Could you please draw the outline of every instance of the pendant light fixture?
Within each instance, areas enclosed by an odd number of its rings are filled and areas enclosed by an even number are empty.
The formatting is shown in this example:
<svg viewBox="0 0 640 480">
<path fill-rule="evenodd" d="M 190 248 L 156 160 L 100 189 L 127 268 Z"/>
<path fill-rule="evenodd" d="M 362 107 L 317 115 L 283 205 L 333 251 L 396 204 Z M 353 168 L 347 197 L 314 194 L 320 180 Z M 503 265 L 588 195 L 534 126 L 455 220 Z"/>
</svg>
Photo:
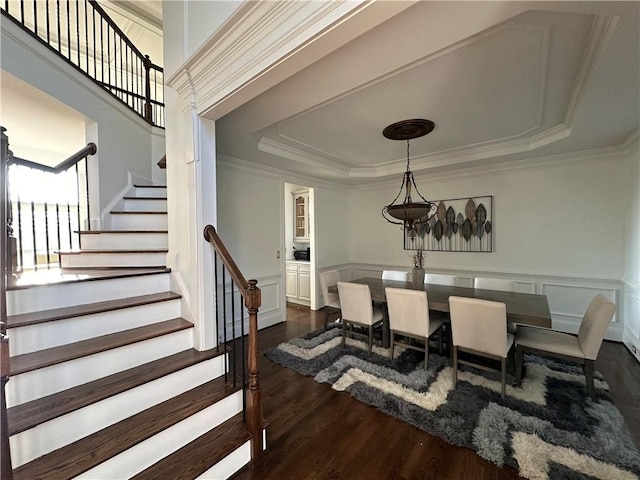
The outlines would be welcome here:
<svg viewBox="0 0 640 480">
<path fill-rule="evenodd" d="M 431 211 L 435 211 L 436 205 L 423 197 L 418 190 L 410 166 L 410 140 L 423 136 L 431 132 L 435 126 L 434 122 L 424 119 L 413 119 L 396 122 L 388 126 L 383 130 L 383 134 L 386 138 L 394 140 L 407 140 L 407 166 L 399 193 L 393 201 L 382 209 L 382 216 L 390 223 L 402 225 L 410 239 L 416 238 L 417 230 L 423 230 L 420 225 L 429 220 Z M 411 198 L 413 188 L 422 201 L 414 202 Z M 402 203 L 395 203 L 401 196 L 403 189 L 405 193 Z"/>
</svg>

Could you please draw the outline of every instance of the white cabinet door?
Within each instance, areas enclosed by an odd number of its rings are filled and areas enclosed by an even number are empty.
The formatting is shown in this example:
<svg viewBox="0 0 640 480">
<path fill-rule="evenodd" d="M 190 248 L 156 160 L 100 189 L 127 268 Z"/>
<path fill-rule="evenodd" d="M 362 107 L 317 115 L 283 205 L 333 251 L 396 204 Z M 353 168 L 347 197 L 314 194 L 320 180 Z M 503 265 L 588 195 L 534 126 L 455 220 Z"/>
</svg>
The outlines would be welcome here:
<svg viewBox="0 0 640 480">
<path fill-rule="evenodd" d="M 298 298 L 309 301 L 310 299 L 310 271 L 308 267 L 305 269 L 301 266 L 298 272 Z"/>
<path fill-rule="evenodd" d="M 298 297 L 298 275 L 297 268 L 293 269 L 287 268 L 286 271 L 286 296 L 296 298 Z"/>
<path fill-rule="evenodd" d="M 303 192 L 301 193 L 295 193 L 293 196 L 294 210 L 293 214 L 294 234 L 294 240 L 301 242 L 308 242 L 310 238 L 309 217 L 309 196 L 308 192 Z"/>
</svg>

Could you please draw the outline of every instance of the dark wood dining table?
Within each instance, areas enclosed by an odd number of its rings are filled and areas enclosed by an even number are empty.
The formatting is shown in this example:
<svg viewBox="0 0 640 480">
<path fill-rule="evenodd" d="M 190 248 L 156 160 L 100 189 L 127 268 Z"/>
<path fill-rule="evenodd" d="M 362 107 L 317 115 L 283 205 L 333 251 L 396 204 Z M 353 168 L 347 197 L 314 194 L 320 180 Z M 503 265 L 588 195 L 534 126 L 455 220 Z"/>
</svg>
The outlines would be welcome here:
<svg viewBox="0 0 640 480">
<path fill-rule="evenodd" d="M 414 283 L 410 281 L 383 280 L 379 278 L 364 277 L 349 281 L 355 283 L 368 285 L 371 292 L 372 300 L 376 303 L 383 304 L 384 322 L 382 331 L 383 335 L 383 347 L 388 348 L 390 343 L 389 334 L 389 325 L 386 304 L 385 287 L 392 287 L 427 291 L 429 311 L 449 313 L 449 296 L 458 296 L 495 301 L 505 303 L 507 314 L 507 321 L 511 323 L 542 327 L 551 328 L 552 322 L 548 301 L 545 295 L 479 289 L 455 286 L 447 286 L 424 283 Z M 337 285 L 329 287 L 329 292 L 338 293 Z"/>
</svg>

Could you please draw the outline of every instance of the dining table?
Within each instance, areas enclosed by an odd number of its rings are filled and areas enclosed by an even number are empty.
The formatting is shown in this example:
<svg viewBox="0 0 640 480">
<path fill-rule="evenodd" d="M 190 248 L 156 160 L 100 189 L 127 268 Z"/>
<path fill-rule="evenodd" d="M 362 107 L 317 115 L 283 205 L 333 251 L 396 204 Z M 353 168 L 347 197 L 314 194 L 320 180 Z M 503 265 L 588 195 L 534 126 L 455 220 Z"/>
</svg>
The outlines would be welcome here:
<svg viewBox="0 0 640 480">
<path fill-rule="evenodd" d="M 553 325 L 546 295 L 481 289 L 456 286 L 449 286 L 410 281 L 384 280 L 380 278 L 365 277 L 352 280 L 350 282 L 369 286 L 371 293 L 372 301 L 383 306 L 382 346 L 387 349 L 390 345 L 390 335 L 388 315 L 386 304 L 385 287 L 391 287 L 426 291 L 427 295 L 429 310 L 433 312 L 449 313 L 449 296 L 455 296 L 466 297 L 500 302 L 506 304 L 507 321 L 510 323 L 549 328 Z M 337 285 L 329 286 L 329 292 L 338 293 Z"/>
</svg>

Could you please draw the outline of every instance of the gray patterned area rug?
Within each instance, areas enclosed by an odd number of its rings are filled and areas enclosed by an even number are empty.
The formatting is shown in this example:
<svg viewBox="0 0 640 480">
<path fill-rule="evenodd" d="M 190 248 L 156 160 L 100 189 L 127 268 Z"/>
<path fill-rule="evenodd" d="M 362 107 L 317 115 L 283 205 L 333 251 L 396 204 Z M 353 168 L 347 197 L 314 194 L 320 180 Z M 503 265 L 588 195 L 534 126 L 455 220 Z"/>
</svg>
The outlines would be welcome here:
<svg viewBox="0 0 640 480">
<path fill-rule="evenodd" d="M 458 385 L 453 389 L 452 369 L 447 358 L 432 353 L 429 359 L 429 369 L 425 371 L 423 353 L 396 347 L 395 358 L 390 360 L 390 349 L 375 348 L 369 357 L 365 343 L 347 338 L 347 345 L 342 346 L 341 327 L 333 323 L 328 330 L 315 332 L 292 340 L 266 352 L 268 358 L 301 374 L 314 377 L 316 381 L 331 384 L 333 389 L 347 392 L 357 399 L 442 439 L 453 445 L 471 448 L 484 458 L 500 466 L 509 465 L 527 479 L 586 479 L 623 480 L 640 479 L 640 452 L 634 443 L 620 413 L 610 400 L 606 385 L 601 378 L 595 380 L 599 401 L 593 403 L 587 395 L 580 367 L 553 361 L 530 355 L 525 357 L 525 374 L 521 386 L 513 386 L 513 378 L 509 378 L 505 400 L 501 399 L 498 375 L 463 367 L 458 375 Z"/>
</svg>

